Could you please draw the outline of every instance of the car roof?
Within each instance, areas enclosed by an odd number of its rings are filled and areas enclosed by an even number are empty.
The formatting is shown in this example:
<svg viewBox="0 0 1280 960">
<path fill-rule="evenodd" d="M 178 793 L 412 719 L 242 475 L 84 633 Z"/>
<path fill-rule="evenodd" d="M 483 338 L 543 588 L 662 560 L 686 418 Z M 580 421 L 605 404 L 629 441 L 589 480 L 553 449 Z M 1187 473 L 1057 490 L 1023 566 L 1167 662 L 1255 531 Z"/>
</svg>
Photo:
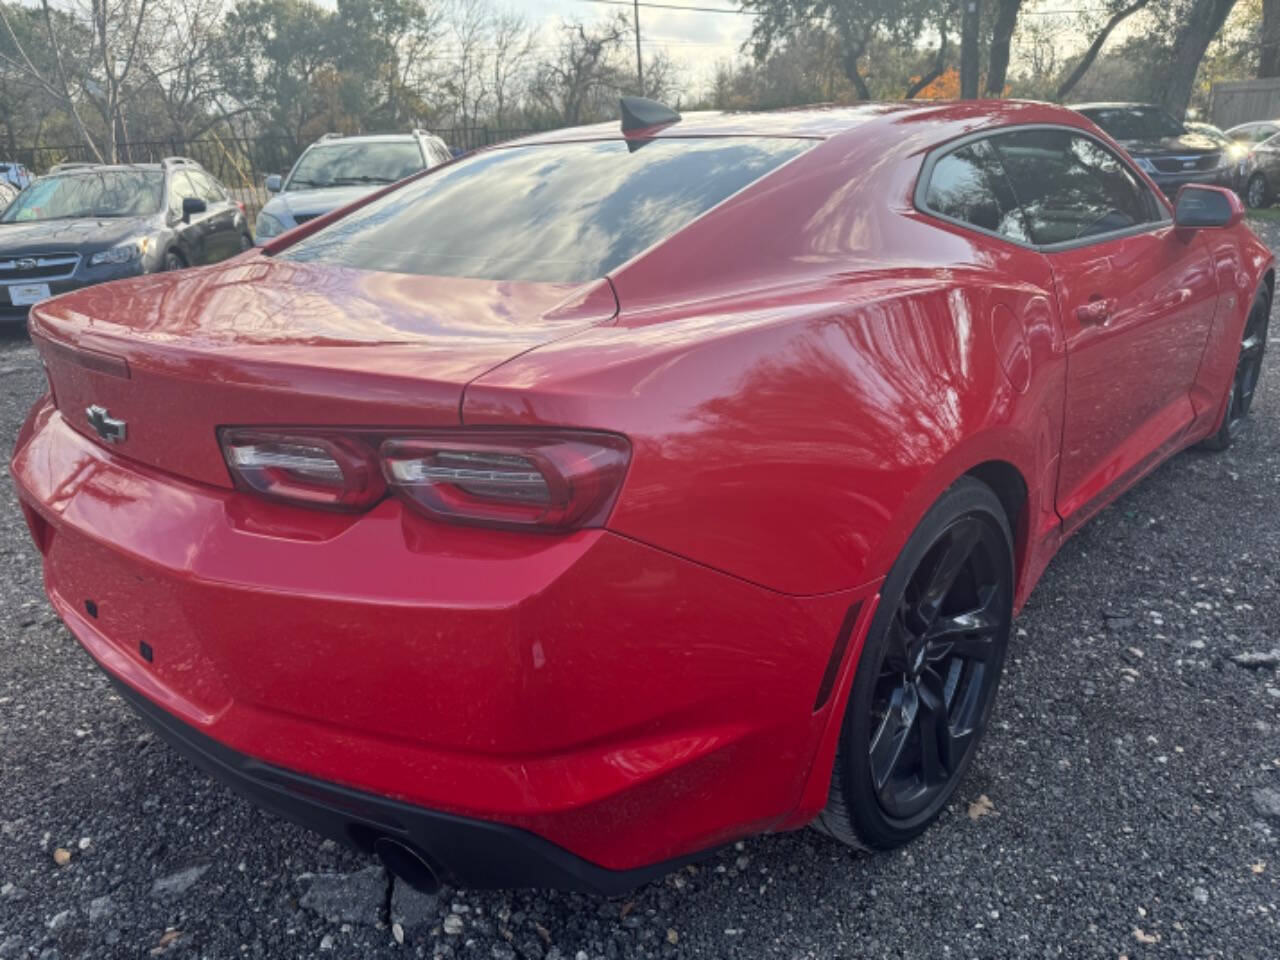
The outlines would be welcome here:
<svg viewBox="0 0 1280 960">
<path fill-rule="evenodd" d="M 419 134 L 409 133 L 385 133 L 383 134 L 358 134 L 323 137 L 313 142 L 311 146 L 338 144 L 354 142 L 416 142 L 419 138 Z"/>
<path fill-rule="evenodd" d="M 84 174 L 101 171 L 134 170 L 153 172 L 160 172 L 166 169 L 164 165 L 157 163 L 119 163 L 115 164 L 78 164 L 62 170 L 57 171 L 57 175 L 65 175 Z M 184 169 L 184 167 L 176 167 L 173 169 Z"/>
<path fill-rule="evenodd" d="M 1155 109 L 1159 110 L 1163 108 L 1156 104 L 1140 102 L 1108 101 L 1077 103 L 1067 105 L 1070 109 L 1081 111 L 1089 109 L 1132 109 L 1136 108 Z"/>
<path fill-rule="evenodd" d="M 904 130 L 916 133 L 927 127 L 932 139 L 939 141 L 984 128 L 1020 124 L 1051 123 L 1078 127 L 1090 123 L 1071 109 L 1039 101 L 1008 99 L 956 101 L 931 100 L 860 103 L 852 106 L 826 105 L 758 111 L 709 111 L 686 114 L 677 122 L 630 133 L 632 138 L 682 138 L 731 136 L 792 137 L 826 140 L 854 134 L 885 135 L 886 146 L 903 138 Z M 500 147 L 623 138 L 617 121 L 537 133 L 504 143 Z"/>
</svg>

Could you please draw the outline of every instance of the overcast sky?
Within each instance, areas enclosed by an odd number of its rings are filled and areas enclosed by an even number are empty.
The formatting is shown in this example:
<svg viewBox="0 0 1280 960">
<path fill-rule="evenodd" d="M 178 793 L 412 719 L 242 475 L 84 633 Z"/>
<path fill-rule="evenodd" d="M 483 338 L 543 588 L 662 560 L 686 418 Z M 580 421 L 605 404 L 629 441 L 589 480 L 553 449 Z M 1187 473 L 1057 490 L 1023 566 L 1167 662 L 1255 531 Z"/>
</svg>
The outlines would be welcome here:
<svg viewBox="0 0 1280 960">
<path fill-rule="evenodd" d="M 680 67 L 686 91 L 695 93 L 708 84 L 716 62 L 733 58 L 750 32 L 753 17 L 731 13 L 721 14 L 640 7 L 641 35 L 647 54 L 658 48 L 664 49 Z M 525 13 L 531 22 L 543 24 L 548 36 L 561 19 L 582 19 L 588 21 L 620 12 L 632 16 L 632 7 L 629 2 L 621 6 L 585 0 L 521 0 L 511 6 Z M 736 5 L 726 0 L 657 0 L 680 5 L 734 9 Z"/>
</svg>

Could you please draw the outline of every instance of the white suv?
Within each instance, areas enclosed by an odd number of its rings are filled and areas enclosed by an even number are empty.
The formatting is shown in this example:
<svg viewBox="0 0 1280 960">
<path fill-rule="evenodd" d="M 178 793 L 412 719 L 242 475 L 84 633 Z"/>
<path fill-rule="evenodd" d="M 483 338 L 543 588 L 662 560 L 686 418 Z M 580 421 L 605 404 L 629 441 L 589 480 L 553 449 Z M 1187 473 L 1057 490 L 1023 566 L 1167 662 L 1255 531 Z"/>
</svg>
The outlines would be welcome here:
<svg viewBox="0 0 1280 960">
<path fill-rule="evenodd" d="M 285 178 L 273 174 L 265 180 L 267 190 L 278 195 L 267 203 L 256 218 L 255 241 L 262 243 L 300 224 L 352 202 L 370 192 L 421 170 L 435 166 L 452 158 L 449 149 L 440 138 L 420 129 L 407 134 L 355 135 L 327 134 L 306 149 Z"/>
</svg>

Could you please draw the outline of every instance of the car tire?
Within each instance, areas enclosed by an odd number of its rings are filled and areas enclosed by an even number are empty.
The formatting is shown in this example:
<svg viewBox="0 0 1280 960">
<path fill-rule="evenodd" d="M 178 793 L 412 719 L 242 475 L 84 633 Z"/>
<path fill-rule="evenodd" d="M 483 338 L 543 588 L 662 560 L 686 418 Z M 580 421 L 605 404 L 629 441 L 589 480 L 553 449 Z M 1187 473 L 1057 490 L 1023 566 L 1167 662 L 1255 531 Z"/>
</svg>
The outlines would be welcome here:
<svg viewBox="0 0 1280 960">
<path fill-rule="evenodd" d="M 1213 451 L 1223 451 L 1230 447 L 1245 425 L 1261 374 L 1269 329 L 1271 298 L 1270 290 L 1264 285 L 1255 296 L 1243 329 L 1235 372 L 1232 379 L 1228 396 L 1224 400 L 1223 418 L 1217 430 L 1200 444 L 1202 448 Z"/>
<path fill-rule="evenodd" d="M 1271 202 L 1271 192 L 1265 176 L 1259 172 L 1255 172 L 1246 183 L 1243 195 L 1244 204 L 1251 209 L 1259 209 L 1269 206 Z"/>
<path fill-rule="evenodd" d="M 881 588 L 881 598 L 864 643 L 845 712 L 825 810 L 813 821 L 814 828 L 858 850 L 888 850 L 903 845 L 922 833 L 939 815 L 963 779 L 990 716 L 1008 642 L 1014 584 L 1011 526 L 999 499 L 987 485 L 969 476 L 954 483 L 927 513 L 903 549 Z"/>
<path fill-rule="evenodd" d="M 247 233 L 241 235 L 240 241 L 241 249 L 241 253 L 250 250 L 254 246 L 254 242 L 251 236 Z"/>
<path fill-rule="evenodd" d="M 180 253 L 171 250 L 165 253 L 163 269 L 166 272 L 177 270 L 185 269 L 188 265 Z"/>
</svg>

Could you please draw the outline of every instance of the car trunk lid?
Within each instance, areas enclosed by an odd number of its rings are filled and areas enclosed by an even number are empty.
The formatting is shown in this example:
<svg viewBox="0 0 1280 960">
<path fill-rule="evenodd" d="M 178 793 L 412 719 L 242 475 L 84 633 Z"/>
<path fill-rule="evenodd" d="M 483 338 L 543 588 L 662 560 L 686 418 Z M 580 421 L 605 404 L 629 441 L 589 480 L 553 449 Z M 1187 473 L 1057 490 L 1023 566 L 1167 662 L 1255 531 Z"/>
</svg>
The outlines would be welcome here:
<svg viewBox="0 0 1280 960">
<path fill-rule="evenodd" d="M 75 429 L 135 460 L 203 483 L 231 485 L 215 435 L 220 426 L 433 427 L 458 425 L 462 392 L 468 382 L 517 354 L 615 316 L 618 306 L 607 280 L 584 285 L 519 283 L 419 276 L 280 262 L 254 255 L 211 269 L 147 277 L 88 289 L 50 301 L 32 310 L 31 330 L 47 369 L 59 411 Z M 124 437 L 113 437 L 116 422 L 124 424 Z"/>
</svg>

